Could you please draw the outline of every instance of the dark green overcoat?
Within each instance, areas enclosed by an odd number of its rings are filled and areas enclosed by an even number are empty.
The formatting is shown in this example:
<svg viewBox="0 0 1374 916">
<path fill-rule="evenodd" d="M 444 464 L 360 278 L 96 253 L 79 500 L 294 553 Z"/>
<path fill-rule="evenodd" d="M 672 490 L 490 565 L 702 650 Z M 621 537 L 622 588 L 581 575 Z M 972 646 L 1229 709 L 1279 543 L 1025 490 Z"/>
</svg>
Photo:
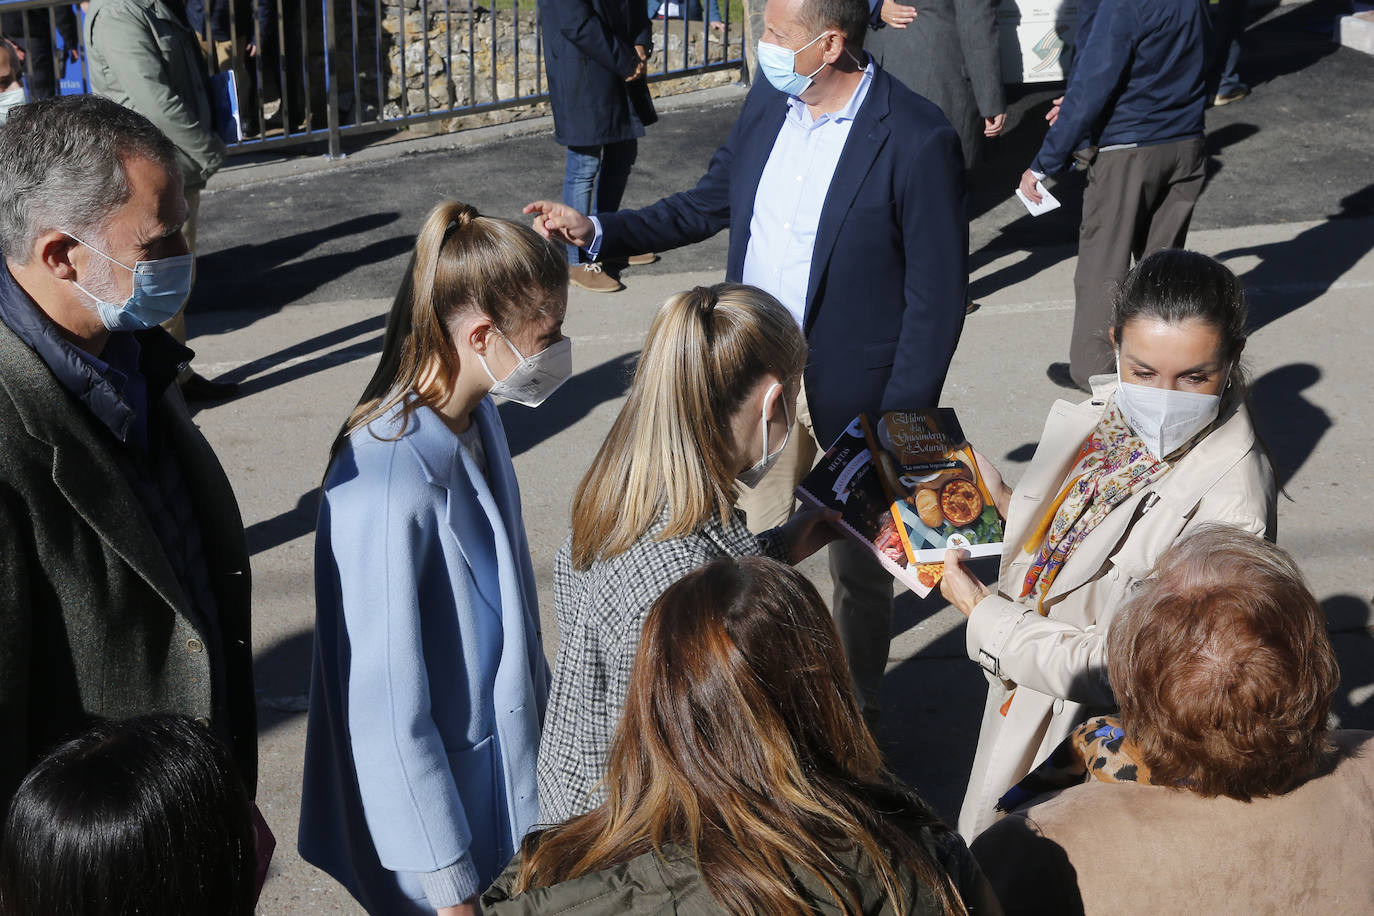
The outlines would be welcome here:
<svg viewBox="0 0 1374 916">
<path fill-rule="evenodd" d="M 242 521 L 231 487 L 212 449 L 194 424 L 175 383 L 150 402 L 151 423 L 178 459 L 201 531 L 210 584 L 218 607 L 218 625 L 200 618 L 179 582 L 146 515 L 111 450 L 120 444 L 97 417 L 61 385 L 44 361 L 5 324 L 0 321 L 0 635 L 0 801 L 9 798 L 24 774 L 51 745 L 74 735 L 93 716 L 118 718 L 153 712 L 180 712 L 199 719 L 229 744 L 250 791 L 256 784 L 256 717 L 251 668 L 250 573 Z M 139 335 L 165 335 L 158 327 Z"/>
</svg>

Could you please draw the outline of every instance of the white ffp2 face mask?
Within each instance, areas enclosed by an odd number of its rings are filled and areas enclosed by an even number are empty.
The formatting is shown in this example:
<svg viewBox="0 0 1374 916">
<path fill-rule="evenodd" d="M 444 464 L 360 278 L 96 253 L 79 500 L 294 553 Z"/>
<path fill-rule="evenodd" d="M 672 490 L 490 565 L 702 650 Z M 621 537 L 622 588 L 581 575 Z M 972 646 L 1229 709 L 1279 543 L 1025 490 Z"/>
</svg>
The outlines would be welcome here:
<svg viewBox="0 0 1374 916">
<path fill-rule="evenodd" d="M 1121 378 L 1118 355 L 1117 366 L 1118 384 L 1114 400 L 1126 421 L 1156 458 L 1163 459 L 1171 455 L 1217 418 L 1222 396 L 1191 392 L 1161 389 L 1126 382 Z"/>
<path fill-rule="evenodd" d="M 524 357 L 511 341 L 497 329 L 498 334 L 520 361 L 505 379 L 496 379 L 482 354 L 477 354 L 478 360 L 494 383 L 489 393 L 532 408 L 540 405 L 570 378 L 572 371 L 572 340 L 565 337 L 532 356 Z"/>
<path fill-rule="evenodd" d="M 789 442 L 792 422 L 785 400 L 783 404 L 786 429 L 782 442 L 775 451 L 769 452 L 769 412 L 766 405 L 768 397 L 774 388 L 782 389 L 781 385 L 775 383 L 764 395 L 765 406 L 762 410 L 762 458 L 752 466 L 737 475 L 737 480 L 752 489 L 758 485 L 774 466 Z M 786 399 L 786 393 L 784 389 L 779 394 L 780 399 Z"/>
</svg>

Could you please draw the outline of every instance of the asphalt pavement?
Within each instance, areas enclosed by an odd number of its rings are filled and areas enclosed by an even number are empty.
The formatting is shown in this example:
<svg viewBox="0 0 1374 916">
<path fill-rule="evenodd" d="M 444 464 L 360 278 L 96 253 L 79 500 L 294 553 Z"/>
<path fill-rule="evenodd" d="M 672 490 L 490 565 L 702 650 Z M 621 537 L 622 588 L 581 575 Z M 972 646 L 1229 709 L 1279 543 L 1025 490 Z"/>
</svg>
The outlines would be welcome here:
<svg viewBox="0 0 1374 916">
<path fill-rule="evenodd" d="M 357 912 L 345 892 L 294 854 L 311 645 L 313 521 L 328 444 L 375 366 L 384 318 L 416 233 L 430 207 L 447 196 L 461 199 L 492 215 L 515 217 L 528 200 L 559 195 L 563 156 L 546 125 L 526 121 L 509 137 L 479 144 L 434 140 L 365 150 L 338 164 L 301 156 L 286 162 L 234 166 L 218 176 L 202 199 L 198 282 L 189 319 L 201 371 L 241 381 L 243 397 L 196 414 L 237 489 L 254 558 L 256 670 L 261 707 L 261 805 L 280 842 L 259 913 Z M 1374 293 L 1374 58 L 1332 45 L 1328 32 L 1338 7 L 1326 0 L 1274 9 L 1248 33 L 1241 75 L 1255 88 L 1249 99 L 1208 113 L 1211 174 L 1197 210 L 1188 245 L 1222 259 L 1243 278 L 1251 298 L 1255 330 L 1247 350 L 1257 420 L 1287 491 L 1280 507 L 1280 543 L 1297 555 L 1327 611 L 1344 674 L 1333 715 L 1345 727 L 1374 728 L 1374 659 L 1369 598 L 1374 591 L 1374 498 L 1370 491 L 1374 409 L 1369 400 L 1369 305 Z M 968 318 L 943 401 L 958 410 L 971 439 L 1014 480 L 1029 459 L 1049 406 L 1061 393 L 1043 375 L 1047 364 L 1066 357 L 1080 181 L 1071 175 L 1055 186 L 1065 208 L 1033 221 L 1009 194 L 1043 134 L 1043 115 L 1058 86 L 1015 93 L 1007 133 L 974 175 L 971 290 L 981 307 Z M 502 406 L 522 490 L 550 657 L 556 645 L 551 593 L 552 554 L 566 534 L 570 496 L 619 407 L 652 311 L 672 292 L 723 277 L 725 234 L 624 273 L 626 292 L 600 296 L 573 290 L 566 327 L 574 342 L 576 376 L 539 410 Z M 898 601 L 880 737 L 892 765 L 948 817 L 955 813 L 972 756 L 983 691 L 982 673 L 964 656 L 961 617 L 934 597 L 921 602 L 904 593 Z M 640 206 L 694 183 L 731 126 L 742 94 L 711 92 L 702 108 L 680 101 L 643 140 L 625 206 Z M 804 566 L 828 595 L 824 564 L 814 559 Z"/>
</svg>

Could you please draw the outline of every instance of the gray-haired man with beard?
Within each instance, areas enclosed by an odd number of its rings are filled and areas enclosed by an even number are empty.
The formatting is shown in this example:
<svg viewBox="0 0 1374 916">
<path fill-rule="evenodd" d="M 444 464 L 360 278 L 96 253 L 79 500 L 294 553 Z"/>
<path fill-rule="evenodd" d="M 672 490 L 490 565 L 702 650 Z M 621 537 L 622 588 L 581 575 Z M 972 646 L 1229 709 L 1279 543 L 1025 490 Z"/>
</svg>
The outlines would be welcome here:
<svg viewBox="0 0 1374 916">
<path fill-rule="evenodd" d="M 9 797 L 30 765 L 49 747 L 81 730 L 91 716 L 119 718 L 161 710 L 193 716 L 231 747 L 249 790 L 256 782 L 256 728 L 251 666 L 249 570 L 242 521 L 229 483 L 215 455 L 190 418 L 174 380 L 193 354 L 157 325 L 181 307 L 191 286 L 192 259 L 180 229 L 187 212 L 174 146 L 148 120 L 106 99 L 70 96 L 19 107 L 0 131 L 0 633 L 0 802 Z"/>
</svg>

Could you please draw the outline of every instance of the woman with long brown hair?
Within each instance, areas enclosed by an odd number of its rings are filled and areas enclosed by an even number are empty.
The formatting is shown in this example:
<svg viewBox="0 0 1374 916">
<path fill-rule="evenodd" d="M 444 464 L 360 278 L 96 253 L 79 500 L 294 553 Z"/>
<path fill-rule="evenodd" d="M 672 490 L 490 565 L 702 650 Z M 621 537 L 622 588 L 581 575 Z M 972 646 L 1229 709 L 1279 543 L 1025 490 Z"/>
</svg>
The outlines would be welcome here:
<svg viewBox="0 0 1374 916">
<path fill-rule="evenodd" d="M 752 286 L 725 283 L 677 294 L 664 303 L 653 321 L 627 399 L 573 499 L 572 533 L 555 559 L 555 603 L 560 640 L 538 765 L 541 821 L 553 824 L 593 808 L 611 737 L 623 703 L 641 625 L 655 599 L 678 578 L 718 557 L 763 554 L 795 563 L 836 536 L 818 512 L 801 513 L 786 524 L 757 536 L 749 531 L 735 507 L 740 485 L 755 486 L 782 452 L 793 423 L 807 347 L 795 320 L 774 297 Z"/>
<path fill-rule="evenodd" d="M 680 579 L 657 599 L 642 629 L 624 711 L 610 748 L 604 804 L 570 821 L 526 837 L 519 856 L 482 898 L 484 912 L 497 916 L 575 911 L 586 916 L 620 912 L 922 914 L 999 911 L 964 844 L 922 801 L 890 777 L 857 708 L 837 633 L 819 594 L 804 576 L 783 564 L 762 557 L 720 558 Z"/>
<path fill-rule="evenodd" d="M 567 300 L 567 272 L 563 254 L 526 227 L 482 215 L 453 200 L 434 209 L 419 236 L 410 271 L 392 307 L 379 366 L 335 443 L 324 484 L 316 547 L 316 631 L 299 843 L 302 856 L 339 880 L 373 914 L 475 913 L 475 895 L 499 872 L 537 816 L 534 764 L 549 675 L 540 642 L 537 596 L 513 466 L 493 394 L 536 407 L 571 373 L 570 342 L 560 333 Z"/>
</svg>

